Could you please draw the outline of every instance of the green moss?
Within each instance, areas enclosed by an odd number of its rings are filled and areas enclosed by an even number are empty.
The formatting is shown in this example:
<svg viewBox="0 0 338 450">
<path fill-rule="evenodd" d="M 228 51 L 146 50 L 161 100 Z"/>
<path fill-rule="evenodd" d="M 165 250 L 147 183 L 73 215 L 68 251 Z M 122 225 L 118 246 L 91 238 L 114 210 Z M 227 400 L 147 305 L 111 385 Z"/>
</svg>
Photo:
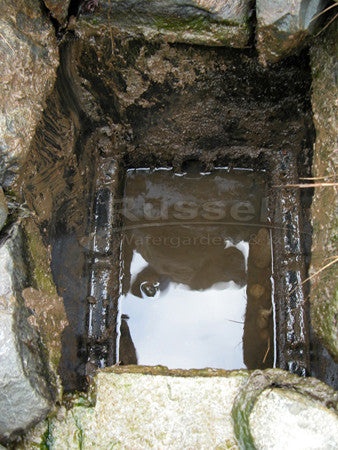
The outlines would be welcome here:
<svg viewBox="0 0 338 450">
<path fill-rule="evenodd" d="M 31 276 L 32 286 L 36 289 L 44 293 L 51 295 L 57 295 L 57 291 L 52 277 L 47 250 L 42 241 L 40 231 L 32 219 L 29 218 L 25 220 L 24 227 L 24 232 L 26 241 L 28 258 L 29 259 Z"/>
<path fill-rule="evenodd" d="M 79 448 L 79 450 L 82 450 L 84 445 L 84 440 L 85 438 L 84 431 L 79 421 L 78 416 L 77 418 L 73 412 L 73 416 L 74 420 L 77 430 L 77 437 Z"/>
<path fill-rule="evenodd" d="M 131 374 L 136 374 L 160 376 L 187 377 L 232 377 L 237 376 L 246 380 L 250 374 L 250 371 L 246 370 L 235 370 L 213 369 L 209 368 L 201 369 L 169 369 L 165 366 L 159 366 L 125 365 L 127 366 L 113 366 L 103 369 L 101 369 L 99 373 Z"/>
<path fill-rule="evenodd" d="M 45 432 L 42 436 L 42 440 L 39 448 L 41 449 L 39 450 L 49 450 L 53 448 L 54 439 L 53 438 L 51 421 L 47 420 L 47 428 Z"/>
<path fill-rule="evenodd" d="M 336 280 L 336 269 L 334 265 L 332 267 L 323 271 L 318 277 L 320 277 L 316 284 L 311 303 L 311 317 L 314 328 L 318 337 L 335 359 L 337 360 L 338 350 L 338 342 L 336 332 L 336 328 L 338 305 L 338 288 Z"/>
<path fill-rule="evenodd" d="M 248 18 L 242 19 L 240 23 L 236 20 L 215 20 L 208 16 L 203 17 L 197 15 L 189 17 L 162 14 L 138 15 L 120 11 L 115 13 L 106 9 L 98 11 L 97 16 L 81 15 L 77 23 L 78 32 L 84 36 L 97 36 L 124 33 L 131 35 L 143 35 L 148 39 L 154 39 L 166 36 L 172 41 L 183 42 L 204 45 L 225 45 L 237 47 L 242 47 L 247 45 L 250 33 L 250 27 Z"/>
<path fill-rule="evenodd" d="M 192 31 L 198 33 L 202 33 L 206 31 L 210 31 L 213 25 L 234 27 L 238 27 L 240 25 L 234 21 L 223 20 L 222 22 L 216 22 L 212 21 L 208 18 L 204 17 L 189 18 L 171 17 L 154 17 L 155 27 L 160 31 L 184 32 L 188 31 Z"/>
<path fill-rule="evenodd" d="M 256 449 L 252 435 L 250 430 L 249 419 L 257 398 L 258 396 L 264 389 L 257 390 L 250 392 L 243 389 L 240 393 L 236 401 L 232 410 L 232 417 L 234 429 L 235 434 L 241 449 L 250 450 L 254 450 Z"/>
</svg>

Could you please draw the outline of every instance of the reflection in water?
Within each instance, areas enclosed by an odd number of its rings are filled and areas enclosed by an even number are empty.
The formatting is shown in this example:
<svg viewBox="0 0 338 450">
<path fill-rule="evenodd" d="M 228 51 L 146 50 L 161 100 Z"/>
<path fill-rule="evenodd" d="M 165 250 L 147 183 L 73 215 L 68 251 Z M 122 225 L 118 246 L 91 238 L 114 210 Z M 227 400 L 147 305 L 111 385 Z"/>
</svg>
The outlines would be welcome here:
<svg viewBox="0 0 338 450">
<path fill-rule="evenodd" d="M 166 286 L 165 290 L 158 289 L 154 296 L 147 296 L 140 288 L 137 296 L 131 292 L 124 296 L 121 303 L 124 312 L 130 317 L 128 321 L 132 336 L 137 348 L 137 360 L 138 364 L 151 365 L 162 364 L 171 367 L 187 368 L 208 366 L 229 368 L 236 367 L 243 367 L 242 343 L 243 327 L 243 318 L 246 306 L 246 285 L 242 287 L 232 281 L 216 283 L 208 289 L 202 290 L 191 290 L 188 285 L 171 281 Z M 124 325 L 125 321 L 122 315 L 120 343 L 120 359 L 125 365 L 131 357 L 130 347 L 134 350 L 134 346 L 125 347 Z M 139 275 L 145 273 L 143 267 L 146 262 L 139 253 L 135 252 L 132 260 L 131 269 L 132 275 L 139 280 Z"/>
<path fill-rule="evenodd" d="M 120 363 L 124 365 L 137 364 L 137 357 L 135 348 L 130 332 L 128 324 L 129 315 L 122 314 L 121 318 L 120 333 L 120 349 L 122 349 L 120 352 Z"/>
<path fill-rule="evenodd" d="M 270 237 L 262 246 L 252 243 L 252 237 L 259 235 L 259 223 L 264 189 L 262 175 L 241 171 L 230 174 L 223 170 L 218 170 L 210 174 L 177 177 L 169 170 L 136 170 L 128 172 L 125 193 L 125 203 L 129 206 L 124 215 L 124 231 L 121 260 L 123 269 L 121 292 L 119 303 L 119 359 L 120 364 L 165 365 L 171 368 L 191 368 L 214 367 L 230 369 L 271 364 L 272 351 L 265 355 L 272 328 L 271 315 L 265 313 L 267 336 L 259 337 L 257 333 L 257 316 L 252 310 L 266 309 L 266 305 L 271 306 L 271 260 L 268 268 L 263 260 L 265 273 L 258 267 L 250 269 L 259 259 L 259 265 L 266 249 L 270 252 Z M 251 303 L 251 274 L 252 269 L 259 280 L 259 286 L 265 285 L 267 304 Z M 252 337 L 252 332 L 256 334 L 253 342 L 247 343 L 244 332 Z M 250 328 L 244 324 L 246 314 L 250 310 Z M 242 342 L 254 355 L 248 357 Z M 265 280 L 259 279 L 262 274 Z"/>
</svg>

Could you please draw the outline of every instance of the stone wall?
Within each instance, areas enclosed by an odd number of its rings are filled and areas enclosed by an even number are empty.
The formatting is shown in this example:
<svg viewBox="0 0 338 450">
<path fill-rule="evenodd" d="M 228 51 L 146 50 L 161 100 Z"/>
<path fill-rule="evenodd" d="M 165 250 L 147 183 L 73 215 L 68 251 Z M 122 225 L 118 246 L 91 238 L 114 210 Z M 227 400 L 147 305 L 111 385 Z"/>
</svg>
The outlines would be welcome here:
<svg viewBox="0 0 338 450">
<path fill-rule="evenodd" d="M 23 160 L 28 152 L 29 146 L 35 132 L 35 128 L 41 116 L 46 98 L 52 90 L 56 76 L 56 71 L 58 64 L 58 49 L 54 29 L 40 3 L 36 0 L 12 0 L 10 5 L 6 2 L 1 2 L 0 9 L 1 18 L 0 23 L 0 53 L 2 62 L 0 71 L 1 83 L 0 93 L 1 97 L 0 126 L 0 184 L 4 187 L 9 186 L 17 174 Z"/>
<path fill-rule="evenodd" d="M 337 202 L 337 188 L 331 184 L 336 181 L 337 155 L 337 93 L 338 95 L 336 58 L 337 52 L 337 28 L 335 22 L 326 31 L 316 38 L 310 50 L 313 83 L 312 84 L 312 96 L 313 118 L 316 131 L 316 140 L 314 145 L 313 164 L 313 175 L 317 184 L 314 194 L 312 206 L 313 235 L 311 277 L 311 314 L 314 330 L 336 361 L 338 360 L 338 325 L 337 320 L 338 302 L 336 278 L 337 246 L 337 220 L 336 216 Z M 331 182 L 329 186 L 324 185 Z"/>
</svg>

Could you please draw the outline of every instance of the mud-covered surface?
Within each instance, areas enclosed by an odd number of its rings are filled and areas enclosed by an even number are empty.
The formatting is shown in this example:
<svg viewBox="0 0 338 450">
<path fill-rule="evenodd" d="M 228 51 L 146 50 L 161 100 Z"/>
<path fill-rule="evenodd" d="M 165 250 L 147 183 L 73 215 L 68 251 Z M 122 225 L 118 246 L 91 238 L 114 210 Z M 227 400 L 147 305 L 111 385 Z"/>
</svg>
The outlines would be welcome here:
<svg viewBox="0 0 338 450">
<path fill-rule="evenodd" d="M 293 150 L 297 152 L 307 147 L 309 131 L 311 127 L 308 91 L 310 79 L 305 55 L 299 69 L 292 60 L 269 71 L 261 67 L 251 51 L 240 51 L 155 43 L 149 44 L 139 39 L 117 38 L 113 41 L 107 36 L 92 38 L 84 44 L 79 40 L 78 70 L 86 88 L 97 99 L 101 121 L 105 115 L 124 128 L 115 127 L 115 149 L 121 154 L 126 154 L 131 166 L 139 166 L 136 160 L 142 157 L 154 165 L 178 159 L 178 164 L 187 156 L 204 154 L 213 163 L 230 153 L 228 147 L 232 147 L 231 156 L 236 155 L 236 147 L 250 146 L 252 151 L 267 148 Z"/>
<path fill-rule="evenodd" d="M 10 3 L 2 2 L 0 6 L 0 24 L 1 30 L 0 51 L 2 63 L 0 69 L 1 82 L 0 145 L 1 158 L 0 167 L 0 181 L 3 188 L 8 188 L 16 177 L 28 152 L 45 105 L 45 101 L 52 91 L 56 76 L 56 72 L 59 62 L 58 48 L 53 27 L 45 13 L 42 3 L 29 0 L 18 0 Z"/>
<path fill-rule="evenodd" d="M 116 361 L 116 329 L 120 248 L 120 235 L 115 231 L 121 224 L 115 201 L 123 197 L 123 179 L 126 168 L 172 167 L 178 173 L 193 161 L 198 161 L 204 171 L 211 171 L 216 167 L 242 167 L 260 171 L 264 169 L 268 175 L 268 208 L 271 213 L 275 309 L 276 345 L 265 345 L 266 362 L 274 352 L 277 366 L 305 375 L 311 373 L 309 357 L 308 322 L 305 294 L 300 286 L 306 275 L 306 254 L 310 245 L 311 231 L 301 214 L 301 200 L 298 189 L 281 187 L 286 184 L 298 182 L 299 176 L 310 176 L 313 133 L 309 92 L 311 79 L 306 53 L 267 69 L 260 65 L 254 51 L 180 45 L 146 41 L 123 34 L 112 35 L 102 31 L 90 36 L 80 32 L 76 36 L 70 33 L 65 36 L 60 50 L 61 62 L 56 87 L 49 100 L 23 175 L 23 192 L 29 206 L 37 213 L 45 241 L 51 243 L 53 274 L 60 294 L 64 299 L 69 327 L 65 330 L 63 339 L 64 357 L 61 370 L 66 390 L 77 389 L 97 368 Z M 263 290 L 255 286 L 257 274 L 252 277 L 250 295 L 256 296 Z"/>
</svg>

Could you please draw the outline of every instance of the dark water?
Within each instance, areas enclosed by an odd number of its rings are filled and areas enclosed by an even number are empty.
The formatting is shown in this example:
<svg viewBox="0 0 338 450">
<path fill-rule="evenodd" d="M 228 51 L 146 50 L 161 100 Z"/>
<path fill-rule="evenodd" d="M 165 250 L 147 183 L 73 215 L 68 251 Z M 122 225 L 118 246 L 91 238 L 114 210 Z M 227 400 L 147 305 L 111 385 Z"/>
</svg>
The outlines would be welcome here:
<svg viewBox="0 0 338 450">
<path fill-rule="evenodd" d="M 273 366 L 274 358 L 273 317 L 271 275 L 271 248 L 265 208 L 265 174 L 242 169 L 232 170 L 218 169 L 210 173 L 202 173 L 192 163 L 184 174 L 176 174 L 170 169 L 137 169 L 127 171 L 122 215 L 124 223 L 121 251 L 121 281 L 119 302 L 118 337 L 118 361 L 122 364 L 166 365 L 171 368 L 196 368 L 211 367 L 229 369 Z"/>
</svg>

